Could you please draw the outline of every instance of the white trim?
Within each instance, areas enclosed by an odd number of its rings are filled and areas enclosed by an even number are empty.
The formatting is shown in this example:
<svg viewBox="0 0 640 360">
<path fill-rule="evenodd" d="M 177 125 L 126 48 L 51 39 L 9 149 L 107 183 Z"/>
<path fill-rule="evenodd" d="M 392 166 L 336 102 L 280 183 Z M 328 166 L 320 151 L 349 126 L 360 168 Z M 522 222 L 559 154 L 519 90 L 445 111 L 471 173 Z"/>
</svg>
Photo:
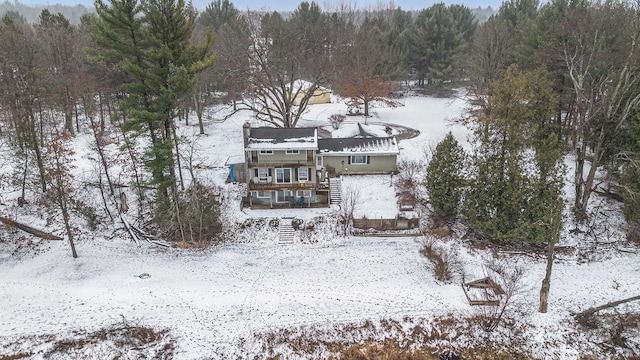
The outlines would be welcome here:
<svg viewBox="0 0 640 360">
<path fill-rule="evenodd" d="M 309 171 L 308 168 L 297 168 L 298 182 L 306 182 L 310 181 Z M 301 178 L 301 174 L 304 174 L 304 179 Z M 303 171 L 300 170 L 305 170 Z"/>
<path fill-rule="evenodd" d="M 292 183 L 292 173 L 291 168 L 275 168 L 275 183 L 278 184 L 288 184 Z M 284 170 L 288 170 L 289 176 L 289 181 L 284 181 L 285 179 L 285 175 L 286 171 Z M 282 175 L 283 181 L 279 181 L 279 177 L 278 175 L 279 169 L 282 173 Z"/>
<path fill-rule="evenodd" d="M 257 170 L 258 174 L 258 178 L 259 182 L 265 183 L 268 182 L 269 173 L 268 168 L 258 168 Z"/>
<path fill-rule="evenodd" d="M 350 158 L 350 164 L 353 165 L 360 165 L 367 164 L 367 155 L 351 155 Z M 363 162 L 356 162 L 355 159 L 358 158 L 362 158 Z"/>
<path fill-rule="evenodd" d="M 291 192 L 287 190 L 288 191 L 281 190 L 279 190 L 275 192 L 276 196 L 275 197 L 275 202 L 278 203 L 285 203 L 289 201 L 290 201 L 291 196 Z M 287 200 L 287 195 L 290 198 L 288 199 Z M 281 193 L 283 198 L 280 197 Z"/>
<path fill-rule="evenodd" d="M 256 198 L 260 198 L 262 199 L 267 198 L 271 198 L 271 192 L 269 191 L 257 191 L 256 194 Z M 262 195 L 260 194 L 263 193 Z"/>
</svg>

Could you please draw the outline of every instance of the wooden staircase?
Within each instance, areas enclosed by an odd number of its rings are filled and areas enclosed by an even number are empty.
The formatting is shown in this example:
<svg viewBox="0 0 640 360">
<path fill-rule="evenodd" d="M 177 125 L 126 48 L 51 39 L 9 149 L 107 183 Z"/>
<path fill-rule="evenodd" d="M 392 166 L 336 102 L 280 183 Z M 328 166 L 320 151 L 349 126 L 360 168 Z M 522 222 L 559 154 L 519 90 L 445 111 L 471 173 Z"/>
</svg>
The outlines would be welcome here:
<svg viewBox="0 0 640 360">
<path fill-rule="evenodd" d="M 330 181 L 330 204 L 340 204 L 342 200 L 342 196 L 341 179 L 339 178 L 331 178 Z"/>
<path fill-rule="evenodd" d="M 294 230 L 291 223 L 293 218 L 288 217 L 286 218 L 281 218 L 279 222 L 279 244 L 294 244 Z"/>
</svg>

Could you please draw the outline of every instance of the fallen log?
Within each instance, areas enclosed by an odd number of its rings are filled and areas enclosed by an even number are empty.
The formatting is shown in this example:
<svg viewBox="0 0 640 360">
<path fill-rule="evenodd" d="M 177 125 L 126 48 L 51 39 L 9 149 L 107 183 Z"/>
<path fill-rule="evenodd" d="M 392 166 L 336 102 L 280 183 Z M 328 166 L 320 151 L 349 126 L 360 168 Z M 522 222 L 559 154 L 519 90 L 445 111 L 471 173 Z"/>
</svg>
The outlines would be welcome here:
<svg viewBox="0 0 640 360">
<path fill-rule="evenodd" d="M 40 238 L 48 240 L 63 240 L 63 238 L 50 233 L 48 233 L 32 227 L 15 221 L 4 217 L 0 217 L 0 222 L 1 222 L 10 227 L 15 227 L 28 233 Z"/>
<path fill-rule="evenodd" d="M 605 309 L 615 307 L 621 304 L 637 300 L 640 300 L 640 295 L 621 300 L 610 302 L 606 304 L 588 309 L 575 315 L 575 319 L 579 319 L 584 318 L 588 316 L 591 316 L 597 312 Z"/>
</svg>

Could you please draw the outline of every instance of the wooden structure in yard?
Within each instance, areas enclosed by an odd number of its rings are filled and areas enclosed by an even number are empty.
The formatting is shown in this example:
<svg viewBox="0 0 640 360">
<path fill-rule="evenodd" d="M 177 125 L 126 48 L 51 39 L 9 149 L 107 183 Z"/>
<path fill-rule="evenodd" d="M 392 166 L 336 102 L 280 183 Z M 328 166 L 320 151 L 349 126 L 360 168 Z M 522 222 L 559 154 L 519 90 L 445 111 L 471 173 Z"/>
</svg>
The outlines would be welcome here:
<svg viewBox="0 0 640 360">
<path fill-rule="evenodd" d="M 485 277 L 480 279 L 465 283 L 463 281 L 462 287 L 469 304 L 474 306 L 477 305 L 498 306 L 501 298 L 505 293 L 503 289 L 489 277 Z"/>
</svg>

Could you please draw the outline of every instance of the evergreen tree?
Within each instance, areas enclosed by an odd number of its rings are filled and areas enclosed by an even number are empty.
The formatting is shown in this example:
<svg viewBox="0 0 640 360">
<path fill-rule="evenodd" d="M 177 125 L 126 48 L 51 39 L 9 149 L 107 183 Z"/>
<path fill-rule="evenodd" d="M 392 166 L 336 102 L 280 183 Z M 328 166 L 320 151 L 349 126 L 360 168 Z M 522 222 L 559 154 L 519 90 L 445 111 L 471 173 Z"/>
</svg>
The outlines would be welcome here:
<svg viewBox="0 0 640 360">
<path fill-rule="evenodd" d="M 206 43 L 194 45 L 190 41 L 197 13 L 191 4 L 181 0 L 111 0 L 109 4 L 96 0 L 96 9 L 99 19 L 95 24 L 93 35 L 96 43 L 101 48 L 94 53 L 96 59 L 114 64 L 123 70 L 126 77 L 122 89 L 127 95 L 120 103 L 120 110 L 126 118 L 124 130 L 148 136 L 149 146 L 145 162 L 152 174 L 152 182 L 157 188 L 159 210 L 172 203 L 177 203 L 177 193 L 173 147 L 175 139 L 174 122 L 181 101 L 195 84 L 195 74 L 213 65 L 214 57 L 209 54 L 213 38 L 208 36 Z"/>
<path fill-rule="evenodd" d="M 216 35 L 224 25 L 233 22 L 240 14 L 237 8 L 228 0 L 214 0 L 206 6 L 205 10 L 200 15 L 198 18 L 198 23 L 205 27 L 212 27 Z"/>
<path fill-rule="evenodd" d="M 412 27 L 406 34 L 406 39 L 408 46 L 408 63 L 417 73 L 419 84 L 423 86 L 427 83 L 441 84 L 445 81 L 453 78 L 457 68 L 459 68 L 459 56 L 463 47 L 475 29 L 475 22 L 469 9 L 457 5 L 448 7 L 443 3 L 438 3 L 421 11 L 417 16 Z"/>
<path fill-rule="evenodd" d="M 454 219 L 458 214 L 459 207 L 463 191 L 464 181 L 463 174 L 465 155 L 464 151 L 450 132 L 437 146 L 428 165 L 425 185 L 435 215 L 440 218 L 450 221 Z"/>
<path fill-rule="evenodd" d="M 475 137 L 478 145 L 473 158 L 473 179 L 465 196 L 464 211 L 467 223 L 482 236 L 504 242 L 515 242 L 524 241 L 538 244 L 549 240 L 552 220 L 556 218 L 558 199 L 561 195 L 563 169 L 562 165 L 563 147 L 556 134 L 552 119 L 557 106 L 557 96 L 553 93 L 548 74 L 543 70 L 521 71 L 515 66 L 511 66 L 507 70 L 502 80 L 491 84 L 491 90 L 485 111 L 479 113 L 475 129 Z"/>
</svg>

